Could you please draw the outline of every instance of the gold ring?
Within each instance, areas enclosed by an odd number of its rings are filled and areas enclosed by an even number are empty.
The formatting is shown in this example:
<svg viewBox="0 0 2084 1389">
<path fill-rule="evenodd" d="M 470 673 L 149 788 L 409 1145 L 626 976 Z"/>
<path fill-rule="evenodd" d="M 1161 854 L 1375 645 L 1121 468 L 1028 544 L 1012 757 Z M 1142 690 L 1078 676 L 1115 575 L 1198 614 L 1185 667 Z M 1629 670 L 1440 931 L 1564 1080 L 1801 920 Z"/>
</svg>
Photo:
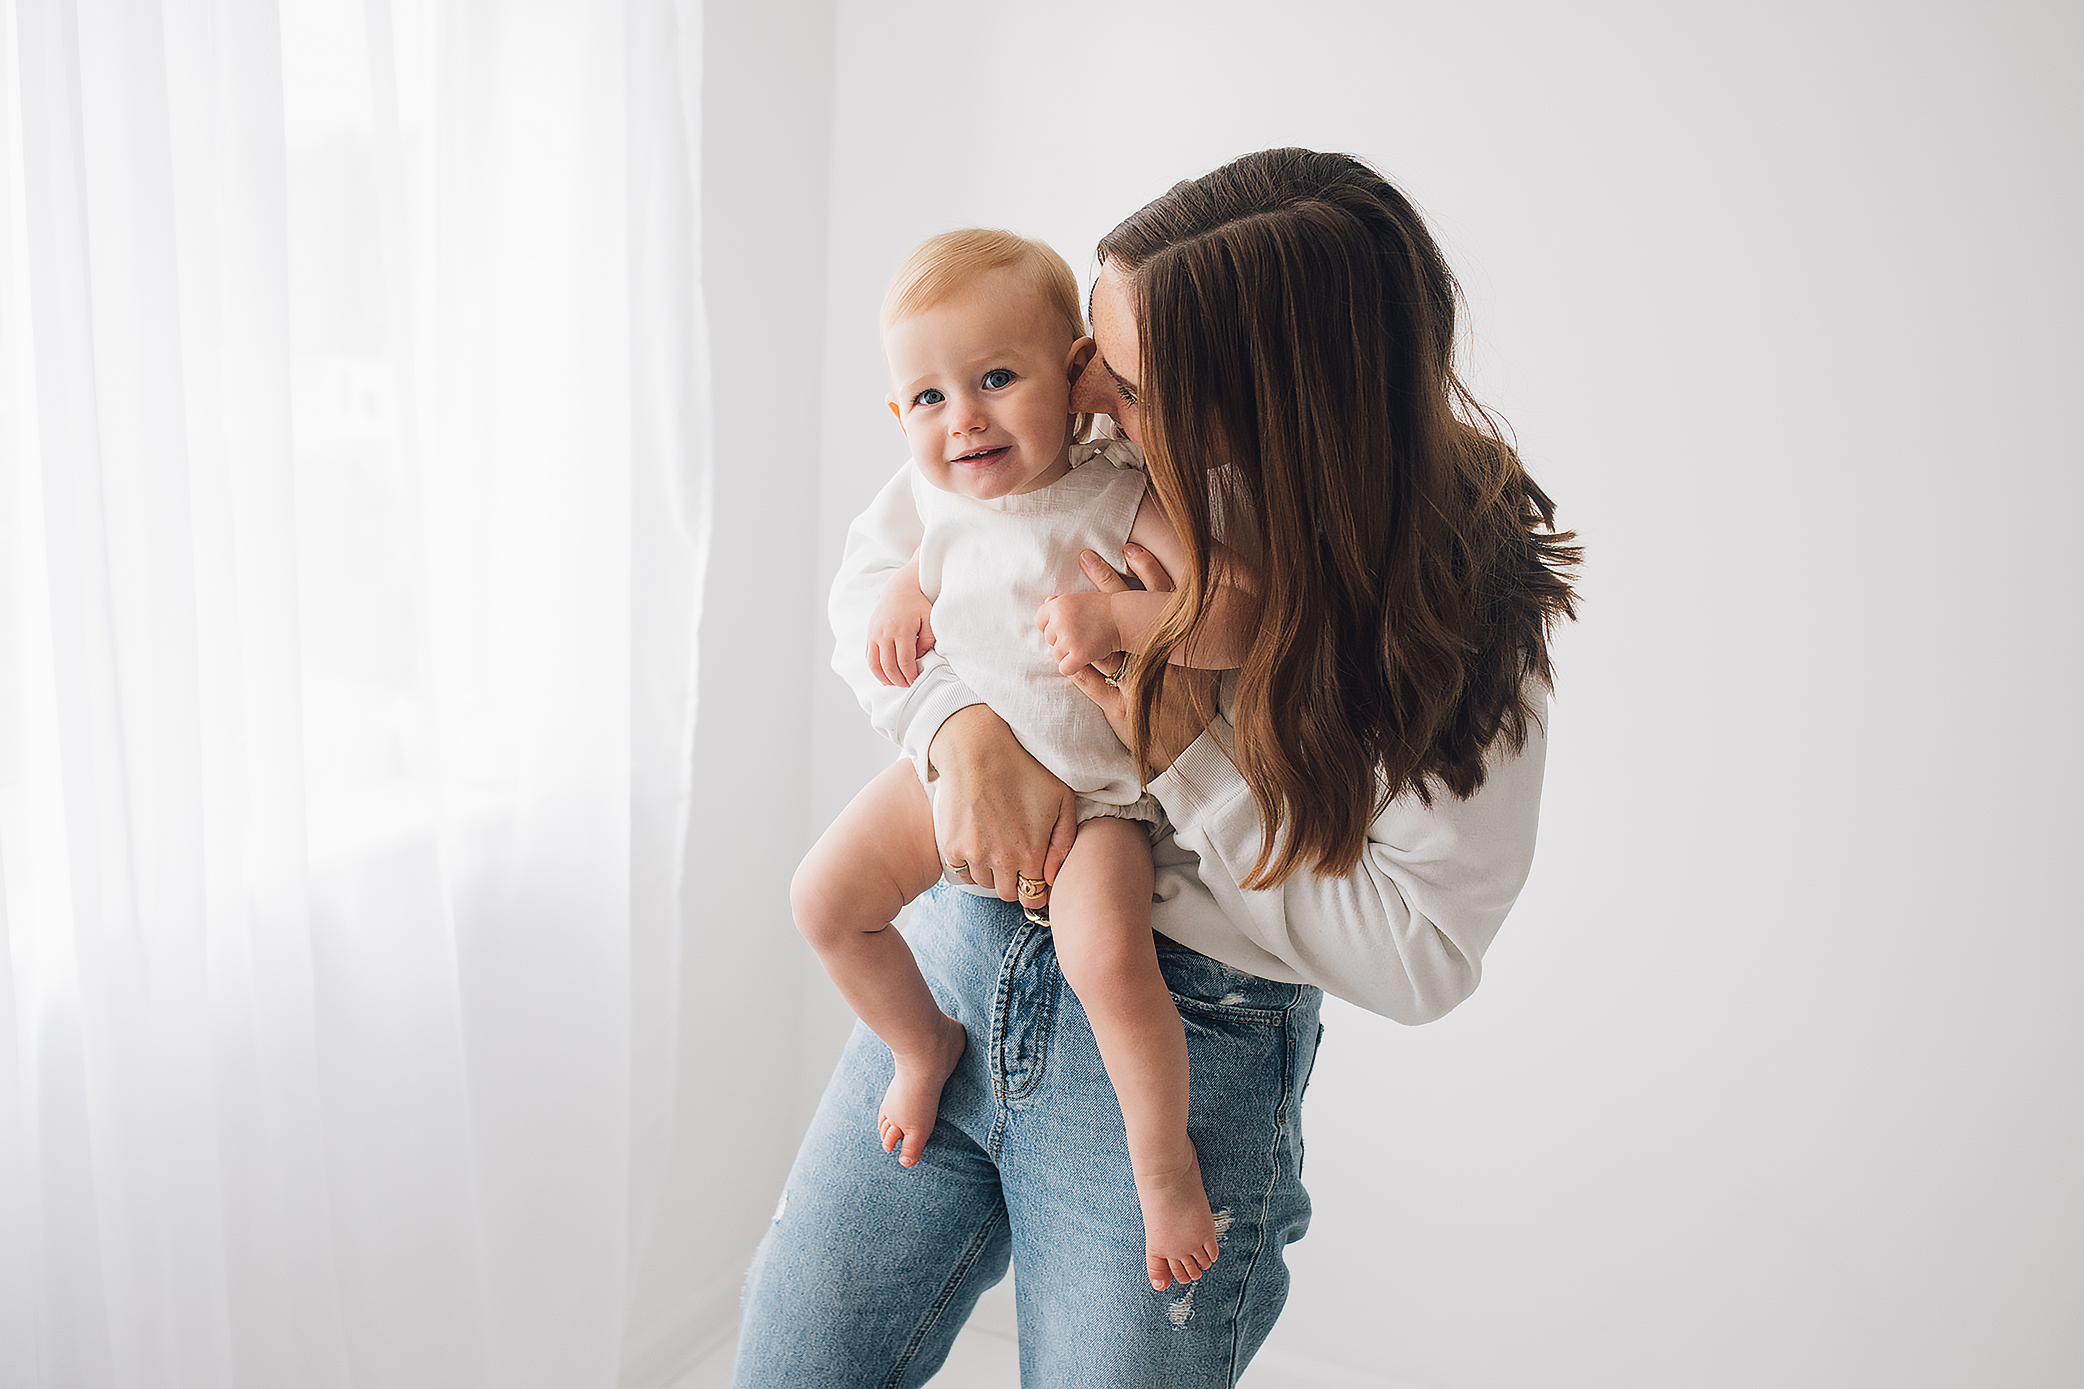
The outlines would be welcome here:
<svg viewBox="0 0 2084 1389">
<path fill-rule="evenodd" d="M 970 868 L 966 861 L 945 861 L 944 866 L 950 874 L 959 875 L 967 872 Z"/>
<path fill-rule="evenodd" d="M 1043 896 L 1048 890 L 1048 886 L 1044 881 L 1028 877 L 1023 874 L 1017 874 L 1017 892 L 1023 898 L 1034 899 Z"/>
<path fill-rule="evenodd" d="M 1121 682 L 1127 675 L 1130 665 L 1130 654 L 1125 652 L 1116 670 L 1113 675 L 1108 675 L 1102 672 L 1104 682 L 1110 687 L 1121 688 Z"/>
</svg>

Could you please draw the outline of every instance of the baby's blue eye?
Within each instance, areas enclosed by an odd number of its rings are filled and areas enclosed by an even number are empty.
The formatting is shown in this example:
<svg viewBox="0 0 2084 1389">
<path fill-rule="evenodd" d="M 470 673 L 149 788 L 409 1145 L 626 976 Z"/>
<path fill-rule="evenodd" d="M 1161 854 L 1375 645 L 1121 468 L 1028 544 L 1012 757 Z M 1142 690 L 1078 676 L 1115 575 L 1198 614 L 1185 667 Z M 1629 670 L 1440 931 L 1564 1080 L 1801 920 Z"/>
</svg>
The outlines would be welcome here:
<svg viewBox="0 0 2084 1389">
<path fill-rule="evenodd" d="M 923 391 L 914 397 L 914 405 L 935 405 L 941 403 L 944 399 L 943 393 L 936 389 L 930 388 Z"/>
<path fill-rule="evenodd" d="M 1014 374 L 1009 370 L 1001 368 L 987 372 L 983 378 L 982 383 L 985 388 L 989 390 L 1001 389 L 1010 384 L 1015 379 Z"/>
</svg>

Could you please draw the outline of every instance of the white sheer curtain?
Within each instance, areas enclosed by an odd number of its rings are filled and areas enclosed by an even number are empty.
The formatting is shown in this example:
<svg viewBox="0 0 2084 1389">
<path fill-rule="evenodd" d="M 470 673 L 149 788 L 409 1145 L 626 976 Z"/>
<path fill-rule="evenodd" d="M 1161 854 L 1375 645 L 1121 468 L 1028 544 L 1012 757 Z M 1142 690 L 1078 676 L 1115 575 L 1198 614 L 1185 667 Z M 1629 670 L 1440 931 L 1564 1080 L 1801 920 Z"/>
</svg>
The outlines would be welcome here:
<svg viewBox="0 0 2084 1389">
<path fill-rule="evenodd" d="M 696 214 L 701 17 L 690 0 L 0 0 L 0 1258 L 0 1386 L 555 1386 L 612 1385 L 671 1141 L 681 850 L 708 481 Z"/>
</svg>

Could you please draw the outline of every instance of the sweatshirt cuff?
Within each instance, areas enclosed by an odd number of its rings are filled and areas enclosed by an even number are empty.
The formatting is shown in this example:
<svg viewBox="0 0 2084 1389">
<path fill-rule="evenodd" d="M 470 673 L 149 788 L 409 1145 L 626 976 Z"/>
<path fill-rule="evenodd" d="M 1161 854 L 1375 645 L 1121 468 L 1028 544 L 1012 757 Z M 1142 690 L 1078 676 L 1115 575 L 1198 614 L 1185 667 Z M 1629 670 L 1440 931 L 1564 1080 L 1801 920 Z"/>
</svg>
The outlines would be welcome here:
<svg viewBox="0 0 2084 1389">
<path fill-rule="evenodd" d="M 1249 792 L 1229 753 L 1232 732 L 1227 721 L 1218 718 L 1165 770 L 1152 779 L 1147 788 L 1160 802 L 1176 828 L 1195 824 L 1210 812 Z"/>
<path fill-rule="evenodd" d="M 934 778 L 927 759 L 931 744 L 941 725 L 957 710 L 983 701 L 959 680 L 952 680 L 935 687 L 912 713 L 907 725 L 903 749 L 911 758 L 922 786 L 929 784 Z"/>
</svg>

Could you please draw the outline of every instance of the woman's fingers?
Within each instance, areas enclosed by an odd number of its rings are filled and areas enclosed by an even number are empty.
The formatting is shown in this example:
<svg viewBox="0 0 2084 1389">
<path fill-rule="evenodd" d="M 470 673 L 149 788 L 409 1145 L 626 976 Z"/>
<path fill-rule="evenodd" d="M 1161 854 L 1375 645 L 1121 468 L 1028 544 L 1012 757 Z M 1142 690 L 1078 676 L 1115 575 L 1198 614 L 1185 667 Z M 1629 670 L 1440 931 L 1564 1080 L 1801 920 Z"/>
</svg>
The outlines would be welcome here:
<svg viewBox="0 0 2084 1389">
<path fill-rule="evenodd" d="M 993 866 L 981 848 L 962 849 L 954 847 L 944 847 L 951 880 L 963 885 L 979 887 L 996 892 L 996 876 Z M 961 862 L 962 868 L 958 870 L 952 866 Z"/>
<path fill-rule="evenodd" d="M 1126 699 L 1120 687 L 1108 684 L 1108 676 L 1093 665 L 1084 665 L 1068 673 L 1068 677 L 1080 691 L 1107 715 L 1111 724 L 1115 723 L 1118 717 L 1126 715 Z"/>
<path fill-rule="evenodd" d="M 1129 570 L 1148 592 L 1172 592 L 1176 587 L 1172 577 L 1152 551 L 1131 541 L 1124 546 L 1124 557 Z M 1125 577 L 1114 569 L 1096 552 L 1087 549 L 1080 556 L 1081 567 L 1087 578 L 1101 593 L 1126 592 L 1129 586 Z"/>
<path fill-rule="evenodd" d="M 1047 902 L 1047 895 L 1022 899 L 1018 892 L 1020 876 L 1049 881 L 1076 831 L 1075 797 L 1060 779 L 1032 757 L 988 706 L 978 704 L 959 710 L 942 725 L 929 752 L 941 786 L 935 800 L 936 833 L 945 859 L 966 858 L 972 881 L 1006 901 Z"/>
<path fill-rule="evenodd" d="M 1033 843 L 1005 842 L 982 850 L 980 862 L 972 866 L 978 885 L 991 889 L 1003 900 L 1037 908 L 1048 905 L 1050 885 L 1068 854 L 1077 832 L 1076 797 L 1057 782 L 1061 794 L 1053 806 L 1036 805 L 1031 821 L 1039 827 L 1047 823 L 1039 860 Z M 1024 881 L 1031 886 L 1029 893 L 1019 891 Z M 1032 885 L 1039 882 L 1043 889 L 1035 894 Z"/>
<path fill-rule="evenodd" d="M 975 832 L 974 823 L 957 823 L 936 828 L 944 866 L 951 881 L 960 884 L 994 889 L 995 877 L 987 849 Z"/>
<path fill-rule="evenodd" d="M 1200 736 L 1205 726 L 1199 710 L 1214 707 L 1218 691 L 1218 673 L 1175 667 L 1168 671 L 1145 751 L 1147 773 L 1153 776 L 1163 772 Z M 1126 698 L 1121 690 L 1108 684 L 1104 673 L 1088 665 L 1068 676 L 1076 687 L 1101 710 L 1119 740 L 1127 747 L 1131 731 Z"/>
<path fill-rule="evenodd" d="M 1067 793 L 1066 803 L 1052 835 L 1042 873 L 1045 884 L 1053 883 L 1075 840 L 1077 832 L 1076 800 Z M 1046 893 L 1035 905 L 1045 905 L 1048 899 Z"/>
<path fill-rule="evenodd" d="M 1171 576 L 1151 551 L 1140 545 L 1130 543 L 1125 546 L 1125 560 L 1130 569 L 1148 592 L 1172 592 L 1176 586 Z"/>
<path fill-rule="evenodd" d="M 1001 900 L 1014 903 L 1046 901 L 1046 894 L 1040 899 L 1022 899 L 1018 890 L 1021 879 L 1026 876 L 1026 870 L 1029 865 L 1020 858 L 1006 857 L 994 865 L 993 889 Z"/>
<path fill-rule="evenodd" d="M 1090 582 L 1102 593 L 1111 593 L 1128 591 L 1127 581 L 1095 551 L 1085 549 L 1080 556 L 1081 568 Z"/>
<path fill-rule="evenodd" d="M 1120 689 L 1107 683 L 1107 677 L 1095 667 L 1087 665 L 1070 672 L 1068 677 L 1079 690 L 1100 709 L 1119 740 L 1127 747 L 1129 739 L 1129 721 L 1126 698 Z"/>
</svg>

